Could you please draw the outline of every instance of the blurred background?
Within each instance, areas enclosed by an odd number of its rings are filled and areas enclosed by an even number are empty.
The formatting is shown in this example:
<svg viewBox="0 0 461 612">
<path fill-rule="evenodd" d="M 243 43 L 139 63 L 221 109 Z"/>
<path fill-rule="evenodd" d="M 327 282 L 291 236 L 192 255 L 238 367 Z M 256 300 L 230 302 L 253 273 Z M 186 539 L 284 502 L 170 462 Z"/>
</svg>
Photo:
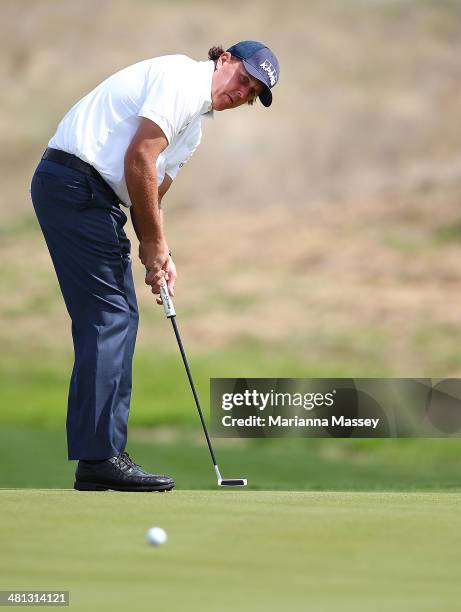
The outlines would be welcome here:
<svg viewBox="0 0 461 612">
<path fill-rule="evenodd" d="M 206 1 L 135 1 L 5 0 L 0 4 L 0 173 L 0 252 L 2 261 L 0 303 L 0 486 L 69 487 L 74 466 L 66 461 L 65 422 L 68 381 L 72 365 L 70 325 L 47 250 L 32 209 L 28 190 L 32 173 L 58 123 L 70 106 L 111 73 L 142 59 L 174 52 L 205 60 L 210 46 L 251 38 L 266 42 L 280 58 L 281 74 L 270 110 L 256 104 L 203 121 L 203 142 L 191 161 L 184 167 L 164 201 L 167 235 L 179 272 L 175 303 L 181 332 L 207 413 L 209 377 L 342 377 L 458 377 L 461 372 L 459 311 L 461 232 L 461 74 L 461 3 L 456 0 L 337 0 L 240 2 L 224 5 Z M 215 441 L 223 471 L 247 475 L 253 488 L 320 489 L 443 488 L 460 486 L 458 467 L 461 448 L 457 440 L 219 440 Z M 181 488 L 209 488 L 214 482 L 200 428 L 172 330 L 144 283 L 133 231 L 129 225 L 141 317 L 135 365 L 129 449 L 148 468 L 172 473 Z"/>
</svg>

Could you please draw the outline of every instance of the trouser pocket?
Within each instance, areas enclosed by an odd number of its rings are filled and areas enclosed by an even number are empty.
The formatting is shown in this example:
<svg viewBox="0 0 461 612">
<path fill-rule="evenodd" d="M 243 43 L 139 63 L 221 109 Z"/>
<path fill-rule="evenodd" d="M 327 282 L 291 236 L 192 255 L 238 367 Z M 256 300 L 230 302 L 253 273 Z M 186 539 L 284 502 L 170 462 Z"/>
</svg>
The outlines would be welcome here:
<svg viewBox="0 0 461 612">
<path fill-rule="evenodd" d="M 41 161 L 32 179 L 31 188 L 31 195 L 34 206 L 37 212 L 46 208 L 54 209 L 59 208 L 77 210 L 91 206 L 93 202 L 94 198 L 92 186 L 88 178 L 85 174 L 52 162 Z"/>
</svg>

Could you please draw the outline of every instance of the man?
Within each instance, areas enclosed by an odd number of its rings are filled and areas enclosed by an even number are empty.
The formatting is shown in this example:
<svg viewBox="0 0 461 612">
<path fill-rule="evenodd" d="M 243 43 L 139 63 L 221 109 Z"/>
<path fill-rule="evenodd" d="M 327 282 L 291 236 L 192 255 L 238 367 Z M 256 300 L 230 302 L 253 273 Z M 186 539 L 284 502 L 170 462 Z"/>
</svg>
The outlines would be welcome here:
<svg viewBox="0 0 461 612">
<path fill-rule="evenodd" d="M 200 142 L 202 118 L 209 112 L 231 109 L 259 98 L 266 108 L 272 103 L 271 89 L 278 81 L 279 67 L 277 59 L 264 44 L 253 41 L 243 41 L 224 51 L 219 47 L 210 48 L 208 61 L 198 62 L 182 55 L 163 56 L 132 65 L 111 76 L 73 106 L 60 123 L 33 177 L 31 192 L 34 207 L 48 247 L 71 320 L 75 360 L 69 388 L 67 421 L 68 459 L 79 460 L 74 487 L 79 490 L 162 491 L 174 488 L 174 481 L 168 476 L 147 473 L 138 466 L 125 451 L 131 391 L 132 360 L 138 323 L 138 311 L 131 269 L 130 244 L 123 230 L 127 217 L 120 206 L 129 207 L 133 224 L 139 243 L 139 256 L 146 269 L 146 282 L 157 296 L 165 279 L 172 297 L 177 274 L 164 231 L 161 202 L 181 167 L 190 157 Z"/>
</svg>

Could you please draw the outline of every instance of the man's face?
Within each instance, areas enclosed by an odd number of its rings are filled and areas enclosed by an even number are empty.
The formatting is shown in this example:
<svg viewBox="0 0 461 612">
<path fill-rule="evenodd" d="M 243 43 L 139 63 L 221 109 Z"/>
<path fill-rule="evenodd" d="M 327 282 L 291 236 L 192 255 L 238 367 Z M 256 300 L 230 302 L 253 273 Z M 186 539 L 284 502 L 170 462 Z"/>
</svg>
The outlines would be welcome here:
<svg viewBox="0 0 461 612">
<path fill-rule="evenodd" d="M 261 92 L 263 88 L 262 83 L 250 75 L 244 67 L 243 62 L 235 58 L 232 58 L 230 52 L 224 52 L 218 59 L 212 81 L 212 106 L 214 110 L 218 111 L 235 108 L 256 98 Z"/>
</svg>

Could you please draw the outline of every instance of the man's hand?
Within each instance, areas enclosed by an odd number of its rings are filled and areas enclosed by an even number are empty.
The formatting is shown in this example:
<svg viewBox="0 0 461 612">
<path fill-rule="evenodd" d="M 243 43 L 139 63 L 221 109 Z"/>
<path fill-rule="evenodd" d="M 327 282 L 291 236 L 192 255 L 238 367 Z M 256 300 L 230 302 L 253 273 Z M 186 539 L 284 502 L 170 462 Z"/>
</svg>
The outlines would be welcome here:
<svg viewBox="0 0 461 612">
<path fill-rule="evenodd" d="M 165 278 L 167 282 L 168 291 L 170 296 L 174 298 L 174 288 L 177 277 L 177 272 L 176 267 L 170 255 L 165 274 Z M 160 297 L 157 297 L 156 301 L 158 305 L 162 305 L 162 301 Z M 153 293 L 158 293 L 153 290 L 152 288 Z"/>
<path fill-rule="evenodd" d="M 156 241 L 141 240 L 139 247 L 139 256 L 146 269 L 146 276 L 145 280 L 146 284 L 151 285 L 153 294 L 159 294 L 162 281 L 168 268 L 169 256 L 169 252 L 167 244 L 163 238 Z"/>
</svg>

